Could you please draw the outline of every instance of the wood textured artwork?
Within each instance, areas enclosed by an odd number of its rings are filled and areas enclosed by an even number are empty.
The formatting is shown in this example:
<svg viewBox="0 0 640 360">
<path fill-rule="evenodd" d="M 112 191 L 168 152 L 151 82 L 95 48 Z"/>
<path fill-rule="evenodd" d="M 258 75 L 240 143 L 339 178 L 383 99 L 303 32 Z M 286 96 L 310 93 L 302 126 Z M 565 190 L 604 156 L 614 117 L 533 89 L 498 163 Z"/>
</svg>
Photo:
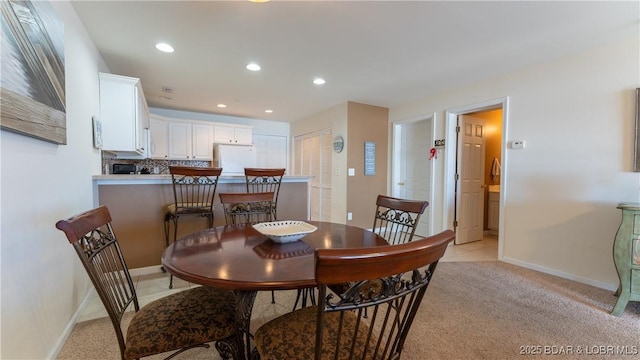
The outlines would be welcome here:
<svg viewBox="0 0 640 360">
<path fill-rule="evenodd" d="M 1 129 L 59 144 L 66 144 L 66 123 L 64 45 L 64 30 L 62 22 L 49 2 L 45 1 L 27 1 L 9 0 L 0 2 L 2 17 L 2 57 L 0 84 Z"/>
</svg>

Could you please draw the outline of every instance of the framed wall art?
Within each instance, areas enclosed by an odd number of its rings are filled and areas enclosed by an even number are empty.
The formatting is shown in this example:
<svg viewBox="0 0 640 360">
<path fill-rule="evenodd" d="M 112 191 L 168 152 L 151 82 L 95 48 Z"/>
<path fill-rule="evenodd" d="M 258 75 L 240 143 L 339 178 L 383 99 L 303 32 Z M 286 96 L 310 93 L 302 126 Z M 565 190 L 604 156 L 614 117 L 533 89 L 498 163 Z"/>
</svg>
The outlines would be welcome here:
<svg viewBox="0 0 640 360">
<path fill-rule="evenodd" d="M 364 146 L 364 176 L 371 176 L 375 175 L 375 142 L 365 141 Z"/>
<path fill-rule="evenodd" d="M 58 144 L 66 144 L 65 66 L 64 61 L 64 25 L 49 2 L 45 1 L 27 1 L 9 0 L 0 2 L 3 38 L 1 63 L 0 92 L 0 117 L 2 129 Z"/>
</svg>

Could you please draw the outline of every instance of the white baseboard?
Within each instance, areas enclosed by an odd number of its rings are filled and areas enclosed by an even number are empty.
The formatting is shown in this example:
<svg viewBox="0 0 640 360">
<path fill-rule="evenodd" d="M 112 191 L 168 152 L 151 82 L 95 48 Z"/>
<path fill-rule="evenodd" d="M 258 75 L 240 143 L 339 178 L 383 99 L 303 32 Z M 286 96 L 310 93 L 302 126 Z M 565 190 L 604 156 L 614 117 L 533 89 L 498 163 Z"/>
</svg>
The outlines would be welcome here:
<svg viewBox="0 0 640 360">
<path fill-rule="evenodd" d="M 82 314 L 95 290 L 92 286 L 85 296 L 83 300 L 63 330 L 51 351 L 47 359 L 57 359 L 59 354 L 69 337 L 78 319 Z"/>
<path fill-rule="evenodd" d="M 60 335 L 49 355 L 46 359 L 57 359 L 57 358 L 78 320 L 88 304 L 89 300 L 95 292 L 95 288 L 92 286 L 71 318 Z M 159 264 L 154 266 L 144 267 L 142 268 L 130 269 L 130 274 L 132 277 L 151 274 L 160 273 L 162 268 Z"/>
<path fill-rule="evenodd" d="M 139 268 L 131 269 L 129 270 L 131 277 L 144 275 L 154 274 L 162 272 L 161 267 L 160 265 L 155 265 L 151 266 Z"/>
<path fill-rule="evenodd" d="M 545 267 L 534 264 L 511 258 L 503 257 L 501 261 L 525 268 L 556 276 L 566 279 L 579 282 L 585 284 L 607 290 L 613 291 L 617 290 L 618 284 L 613 284 L 594 280 L 568 273 Z"/>
</svg>

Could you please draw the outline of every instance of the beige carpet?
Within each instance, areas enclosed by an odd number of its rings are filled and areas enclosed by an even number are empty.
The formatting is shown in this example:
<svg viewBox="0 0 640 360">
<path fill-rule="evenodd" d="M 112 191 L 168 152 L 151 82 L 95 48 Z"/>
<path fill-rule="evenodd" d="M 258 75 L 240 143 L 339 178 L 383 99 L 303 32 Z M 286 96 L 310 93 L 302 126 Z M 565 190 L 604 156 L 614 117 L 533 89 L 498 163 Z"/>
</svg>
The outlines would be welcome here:
<svg viewBox="0 0 640 360">
<path fill-rule="evenodd" d="M 630 302 L 621 318 L 608 315 L 616 300 L 612 292 L 499 262 L 444 262 L 439 265 L 408 339 L 403 354 L 403 360 L 446 359 L 514 359 L 533 358 L 574 359 L 640 359 L 640 302 Z M 57 359 L 119 359 L 119 351 L 109 319 L 97 319 L 77 324 Z M 270 292 L 259 293 L 253 313 L 252 328 L 277 315 L 291 309 L 296 292 L 276 292 L 277 304 L 270 304 Z M 220 359 L 212 346 L 209 350 L 198 349 L 182 354 L 175 359 Z M 159 359 L 164 356 L 148 358 Z"/>
</svg>

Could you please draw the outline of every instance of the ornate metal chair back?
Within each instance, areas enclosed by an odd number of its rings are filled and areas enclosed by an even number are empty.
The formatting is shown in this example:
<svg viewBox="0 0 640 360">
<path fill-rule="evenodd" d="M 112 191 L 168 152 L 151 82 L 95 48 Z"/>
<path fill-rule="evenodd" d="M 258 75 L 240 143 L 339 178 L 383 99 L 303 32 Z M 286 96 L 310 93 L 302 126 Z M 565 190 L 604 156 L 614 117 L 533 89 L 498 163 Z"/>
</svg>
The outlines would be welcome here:
<svg viewBox="0 0 640 360">
<path fill-rule="evenodd" d="M 374 219 L 373 231 L 387 240 L 389 244 L 400 244 L 408 242 L 412 240 L 416 230 L 420 217 L 424 212 L 428 205 L 427 201 L 408 200 L 390 197 L 382 195 L 378 195 L 376 203 L 377 207 Z"/>
<path fill-rule="evenodd" d="M 249 224 L 263 222 L 268 222 L 273 220 L 273 204 L 274 192 L 260 192 L 258 193 L 220 193 L 219 196 L 224 209 L 226 223 L 229 225 L 244 224 Z"/>
<path fill-rule="evenodd" d="M 398 359 L 403 349 L 406 338 L 440 258 L 444 255 L 448 243 L 454 239 L 454 233 L 448 230 L 431 237 L 403 244 L 363 249 L 317 249 L 316 254 L 316 279 L 319 284 L 316 331 L 315 359 L 329 358 L 352 359 Z M 328 284 L 347 283 L 351 285 L 340 297 L 327 291 Z"/>
<path fill-rule="evenodd" d="M 286 169 L 282 168 L 244 168 L 245 174 L 247 193 L 274 192 L 273 203 L 273 220 L 277 220 L 277 205 L 279 192 L 282 180 Z"/>
<path fill-rule="evenodd" d="M 64 232 L 68 240 L 72 244 L 91 280 L 112 322 L 123 358 L 124 358 L 125 340 L 120 323 L 123 314 L 132 303 L 136 312 L 140 309 L 134 285 L 126 265 L 111 225 L 112 220 L 107 207 L 102 206 L 66 220 L 57 221 L 56 228 Z"/>
</svg>

